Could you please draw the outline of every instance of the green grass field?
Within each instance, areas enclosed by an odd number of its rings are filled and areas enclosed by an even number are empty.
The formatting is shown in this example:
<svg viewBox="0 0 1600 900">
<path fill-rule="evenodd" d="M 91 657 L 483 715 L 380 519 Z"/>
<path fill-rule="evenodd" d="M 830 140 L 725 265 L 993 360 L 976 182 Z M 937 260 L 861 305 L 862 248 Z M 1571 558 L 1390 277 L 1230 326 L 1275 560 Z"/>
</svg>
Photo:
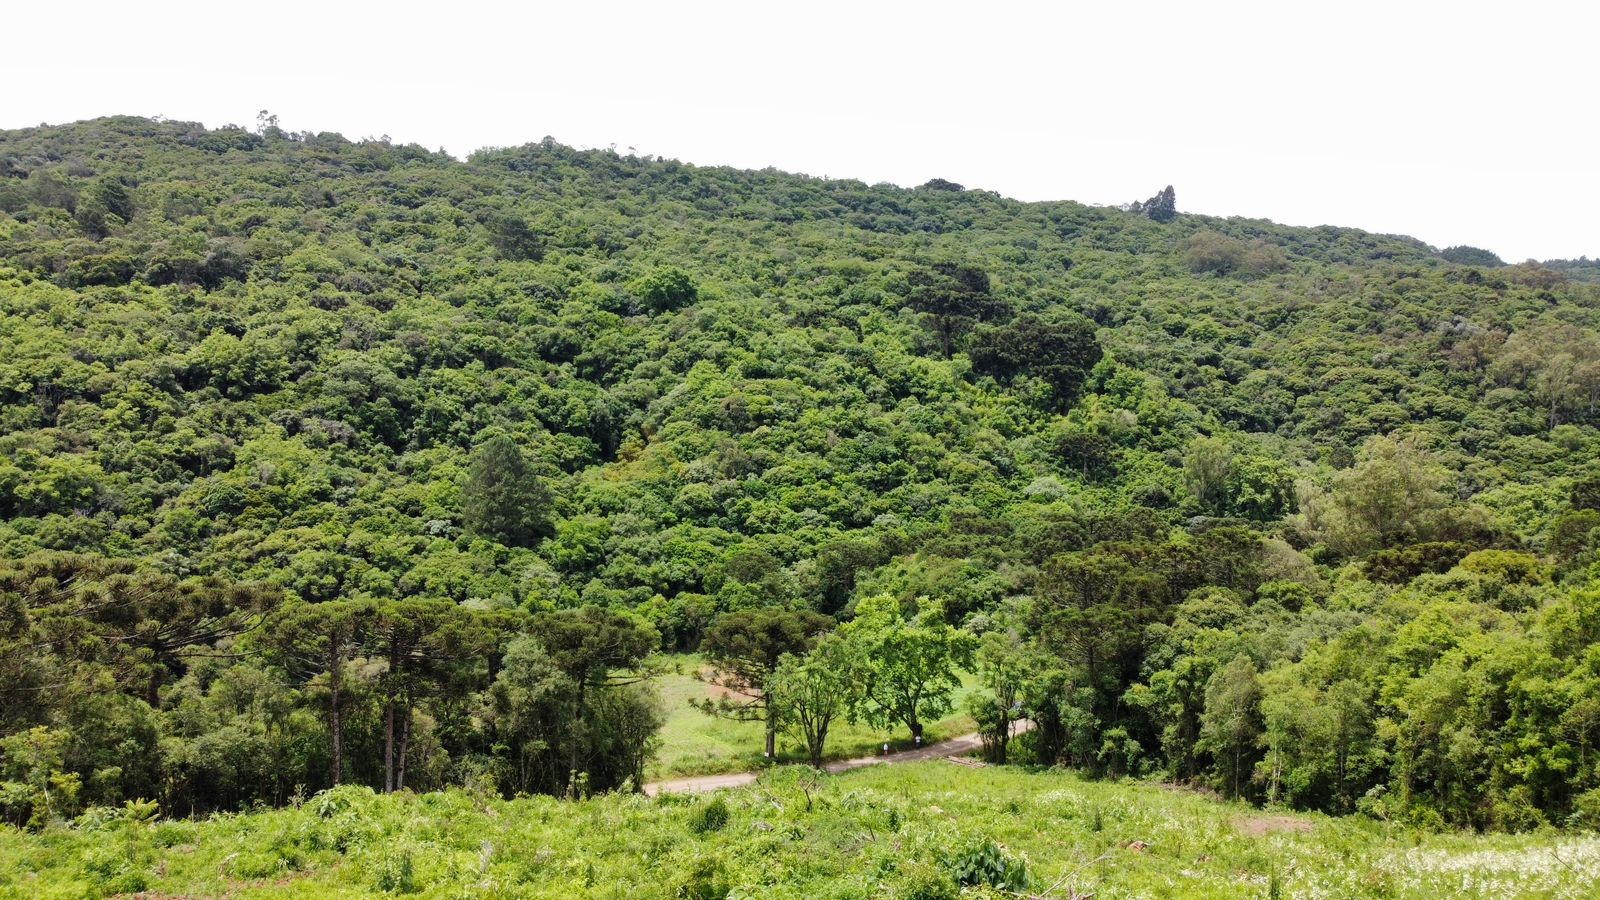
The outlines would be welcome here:
<svg viewBox="0 0 1600 900">
<path fill-rule="evenodd" d="M 193 821 L 141 821 L 103 816 L 38 835 L 0 827 L 0 898 L 76 898 L 138 893 L 143 897 L 342 898 L 404 893 L 427 898 L 956 898 L 958 876 L 986 857 L 1022 861 L 1028 876 L 1025 894 L 1064 898 L 1407 898 L 1482 897 L 1591 898 L 1600 879 L 1600 836 L 1554 833 L 1527 835 L 1437 835 L 1394 829 L 1368 819 L 1272 814 L 1150 785 L 1086 782 L 1066 772 L 964 767 L 933 760 L 824 776 L 789 767 L 768 772 L 757 785 L 708 797 L 613 795 L 572 803 L 541 797 L 505 801 L 458 791 L 385 797 L 351 786 L 314 797 L 295 808 Z M 1000 896 L 982 887 L 962 896 Z"/>
<path fill-rule="evenodd" d="M 763 725 L 758 722 L 743 722 L 711 717 L 689 705 L 689 700 L 712 697 L 710 685 L 694 677 L 705 663 L 698 656 L 683 654 L 661 658 L 668 671 L 657 680 L 667 717 L 661 736 L 661 748 L 646 774 L 650 780 L 754 770 L 763 766 Z M 878 754 L 886 741 L 897 751 L 911 746 L 910 736 L 905 730 L 883 731 L 839 721 L 829 735 L 827 758 L 842 759 Z M 973 689 L 972 676 L 964 676 L 963 686 L 957 693 L 955 714 L 925 727 L 925 741 L 938 741 L 974 731 L 976 726 L 971 717 L 960 711 L 967 693 Z M 779 735 L 778 753 L 781 762 L 803 762 L 805 749 L 799 741 Z"/>
</svg>

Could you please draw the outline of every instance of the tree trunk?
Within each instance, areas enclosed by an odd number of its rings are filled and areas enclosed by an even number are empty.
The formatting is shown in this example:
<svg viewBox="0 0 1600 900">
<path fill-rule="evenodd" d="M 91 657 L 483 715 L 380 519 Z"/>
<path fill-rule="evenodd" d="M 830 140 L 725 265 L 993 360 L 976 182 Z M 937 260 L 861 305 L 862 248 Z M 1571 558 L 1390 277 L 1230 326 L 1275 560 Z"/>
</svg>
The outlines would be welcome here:
<svg viewBox="0 0 1600 900">
<path fill-rule="evenodd" d="M 812 766 L 819 769 L 823 767 L 823 757 L 828 726 L 824 724 L 815 729 L 813 736 L 808 748 Z"/>
<path fill-rule="evenodd" d="M 385 737 L 384 760 L 384 793 L 391 793 L 394 789 L 394 775 L 395 715 L 394 701 L 392 697 L 385 704 Z"/>
<path fill-rule="evenodd" d="M 385 793 L 391 793 L 399 788 L 396 776 L 396 725 L 397 705 L 399 700 L 400 658 L 398 644 L 401 638 L 397 635 L 390 637 L 390 645 L 388 649 L 388 663 L 385 717 L 385 747 L 384 756 L 385 778 Z"/>
<path fill-rule="evenodd" d="M 770 759 L 775 758 L 776 723 L 772 716 L 770 708 L 766 713 L 765 750 L 765 758 Z"/>
<path fill-rule="evenodd" d="M 577 720 L 569 742 L 568 763 L 569 761 L 567 799 L 577 799 L 578 757 L 578 746 L 585 717 L 585 705 L 586 683 L 583 679 L 579 681 L 576 709 Z"/>
<path fill-rule="evenodd" d="M 398 759 L 394 789 L 398 791 L 404 789 L 404 782 L 406 767 L 407 753 L 409 745 L 410 727 L 412 717 L 410 707 L 408 703 L 403 715 L 399 740 Z"/>
<path fill-rule="evenodd" d="M 342 760 L 343 752 L 341 706 L 342 670 L 342 648 L 338 642 L 331 642 L 328 663 L 330 694 L 331 779 L 332 785 L 337 786 L 342 783 Z"/>
</svg>

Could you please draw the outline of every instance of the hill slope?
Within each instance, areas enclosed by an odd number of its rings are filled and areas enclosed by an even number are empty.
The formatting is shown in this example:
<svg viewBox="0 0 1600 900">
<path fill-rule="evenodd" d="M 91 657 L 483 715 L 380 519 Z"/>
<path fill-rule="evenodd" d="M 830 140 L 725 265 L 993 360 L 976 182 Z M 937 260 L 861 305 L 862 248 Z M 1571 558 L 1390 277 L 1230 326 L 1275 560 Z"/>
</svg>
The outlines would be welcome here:
<svg viewBox="0 0 1600 900">
<path fill-rule="evenodd" d="M 1595 592 L 1589 587 L 1600 520 L 1600 287 L 1550 267 L 1457 265 L 1410 238 L 1181 213 L 1171 221 L 1071 203 L 1021 203 L 939 182 L 914 190 L 573 150 L 548 141 L 454 160 L 413 146 L 115 117 L 0 134 L 0 568 L 7 779 L 26 785 L 73 773 L 88 804 L 158 795 L 171 811 L 278 802 L 329 783 L 329 743 L 348 729 L 347 779 L 379 786 L 378 749 L 414 739 L 409 785 L 432 788 L 487 777 L 514 792 L 499 663 L 525 618 L 587 606 L 628 613 L 661 650 L 693 649 L 719 615 L 753 606 L 809 609 L 847 619 L 862 596 L 937 597 L 947 618 L 980 633 L 1015 631 L 1039 660 L 1025 699 L 1040 725 L 1034 757 L 1108 774 L 1161 773 L 1312 808 L 1412 816 L 1425 823 L 1520 828 L 1600 817 Z M 405 628 L 290 649 L 279 607 L 319 614 L 367 602 L 463 643 L 445 651 L 400 647 Z M 20 792 L 12 820 L 36 817 L 43 794 Z M 58 748 L 27 769 L 22 748 Z"/>
<path fill-rule="evenodd" d="M 1324 461 L 1396 428 L 1421 429 L 1475 491 L 1562 473 L 1575 448 L 1551 443 L 1535 356 L 1491 377 L 1502 337 L 1549 319 L 1594 328 L 1597 292 L 1540 269 L 1478 270 L 1447 265 L 1416 242 L 1338 229 L 1295 229 L 1182 214 L 1173 224 L 1069 203 L 1021 204 L 977 191 L 902 190 L 785 175 L 702 168 L 545 144 L 477 154 L 467 165 L 411 147 L 115 119 L 0 135 L 7 285 L 5 544 L 13 553 L 48 546 L 164 558 L 166 567 L 274 578 L 307 598 L 360 591 L 522 599 L 532 590 L 635 602 L 717 590 L 716 562 L 750 543 L 791 564 L 846 532 L 946 530 L 957 514 L 1002 515 L 1034 483 L 1071 475 L 1048 445 L 1059 419 L 1028 401 L 1038 388 L 973 377 L 965 359 L 938 360 L 919 316 L 906 308 L 907 274 L 922 261 L 951 258 L 979 264 L 1014 310 L 1077 309 L 1101 325 L 1106 355 L 1072 424 L 1109 435 L 1124 451 L 1107 478 L 1080 490 L 1121 503 L 1163 493 L 1169 516 L 1195 510 L 1168 455 L 1196 434 L 1233 429 L 1286 465 Z M 539 556 L 463 540 L 456 492 L 464 451 L 494 426 L 527 442 L 556 486 L 558 544 Z M 1191 273 L 1182 247 L 1203 230 L 1281 249 L 1281 270 L 1251 277 Z M 673 267 L 689 274 L 690 292 L 653 311 L 642 279 Z M 1557 420 L 1588 420 L 1587 400 Z"/>
</svg>

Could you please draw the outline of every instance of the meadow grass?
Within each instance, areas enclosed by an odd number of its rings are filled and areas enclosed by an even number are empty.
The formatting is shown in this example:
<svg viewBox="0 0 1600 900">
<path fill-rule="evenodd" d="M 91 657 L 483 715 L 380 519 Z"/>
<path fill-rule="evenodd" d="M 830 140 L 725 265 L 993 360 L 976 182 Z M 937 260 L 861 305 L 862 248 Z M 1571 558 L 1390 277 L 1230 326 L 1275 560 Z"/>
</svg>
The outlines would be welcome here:
<svg viewBox="0 0 1600 900">
<path fill-rule="evenodd" d="M 1069 773 L 995 767 L 972 769 L 940 760 L 822 775 L 791 766 L 768 771 L 755 786 L 704 796 L 611 795 L 572 803 L 544 797 L 504 800 L 458 791 L 381 796 L 348 786 L 315 796 L 298 807 L 193 821 L 143 821 L 103 815 L 38 834 L 0 828 L 0 898 L 74 898 L 145 892 L 143 896 L 339 898 L 392 894 L 433 898 L 956 897 L 955 873 L 980 847 L 1027 868 L 1027 893 L 1054 896 L 1213 898 L 1265 897 L 1364 898 L 1517 897 L 1588 898 L 1600 880 L 1600 837 L 1574 834 L 1494 835 L 1432 834 L 1394 829 L 1368 819 L 1268 813 L 1154 785 L 1087 782 Z M 980 886 L 964 896 L 998 896 Z"/>
<path fill-rule="evenodd" d="M 646 771 L 649 780 L 756 770 L 768 764 L 763 758 L 763 725 L 758 722 L 741 722 L 710 716 L 690 705 L 690 701 L 712 697 L 712 686 L 694 676 L 705 666 L 704 660 L 692 653 L 658 657 L 666 671 L 656 679 L 666 715 L 658 753 Z M 886 742 L 896 751 L 913 746 L 907 729 L 879 730 L 841 720 L 831 729 L 826 756 L 831 760 L 877 755 Z M 976 686 L 974 676 L 963 674 L 963 684 L 956 694 L 956 710 L 952 715 L 925 725 L 924 741 L 934 742 L 976 731 L 976 723 L 961 710 L 966 697 Z M 781 734 L 778 743 L 778 762 L 804 762 L 804 743 Z"/>
</svg>

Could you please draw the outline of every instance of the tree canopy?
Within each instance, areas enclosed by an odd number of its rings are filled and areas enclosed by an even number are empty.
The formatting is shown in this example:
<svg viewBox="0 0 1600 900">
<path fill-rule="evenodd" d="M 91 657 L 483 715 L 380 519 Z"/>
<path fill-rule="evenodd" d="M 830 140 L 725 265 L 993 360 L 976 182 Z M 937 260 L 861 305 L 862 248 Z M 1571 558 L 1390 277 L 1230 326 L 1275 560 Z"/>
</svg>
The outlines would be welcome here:
<svg viewBox="0 0 1600 900">
<path fill-rule="evenodd" d="M 911 189 L 534 143 L 454 157 L 385 140 L 119 117 L 0 133 L 0 779 L 0 816 L 27 826 L 145 797 L 177 815 L 276 803 L 337 783 L 419 791 L 448 785 L 572 795 L 637 783 L 660 715 L 648 691 L 654 651 L 703 651 L 734 692 L 755 700 L 784 669 L 791 699 L 770 721 L 820 742 L 854 692 L 891 683 L 914 640 L 983 641 L 974 704 L 992 738 L 1001 718 L 1025 711 L 1037 727 L 1005 748 L 1009 757 L 1107 775 L 1165 775 L 1258 800 L 1435 825 L 1515 829 L 1583 824 L 1600 808 L 1595 609 L 1600 510 L 1600 282 L 1590 259 L 1496 265 L 1487 256 L 1359 230 L 1181 213 L 1169 189 L 1135 210 L 1013 199 L 937 181 Z M 943 687 L 908 706 L 887 694 L 856 707 L 914 730 Z M 853 682 L 808 659 L 838 652 Z M 842 633 L 811 642 L 825 615 Z M 843 651 L 875 644 L 879 663 Z"/>
</svg>

